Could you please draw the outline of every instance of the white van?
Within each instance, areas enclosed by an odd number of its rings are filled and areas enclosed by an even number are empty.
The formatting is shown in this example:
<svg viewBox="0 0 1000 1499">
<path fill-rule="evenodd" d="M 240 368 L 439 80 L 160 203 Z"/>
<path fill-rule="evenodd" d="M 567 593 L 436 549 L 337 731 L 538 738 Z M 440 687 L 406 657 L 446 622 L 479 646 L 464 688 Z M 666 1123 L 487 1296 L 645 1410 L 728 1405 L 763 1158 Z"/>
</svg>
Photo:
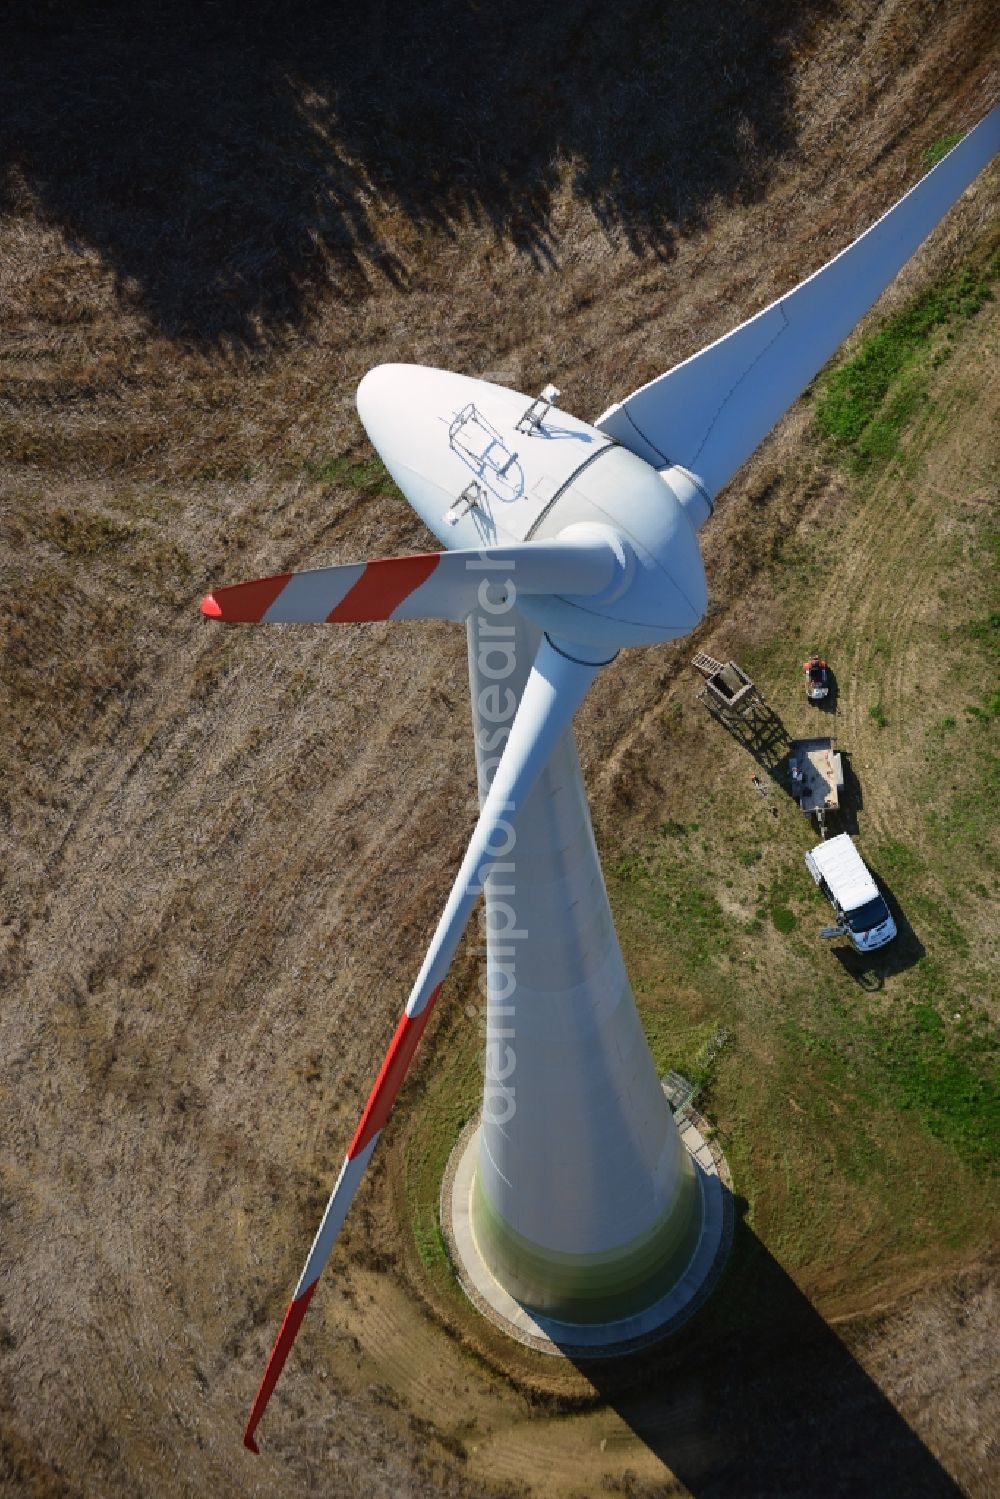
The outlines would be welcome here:
<svg viewBox="0 0 1000 1499">
<path fill-rule="evenodd" d="M 867 952 L 882 947 L 897 935 L 896 927 L 885 901 L 849 835 L 845 833 L 824 841 L 805 855 L 805 861 L 811 875 L 836 911 L 838 922 L 836 933 L 846 935 L 858 951 Z"/>
</svg>

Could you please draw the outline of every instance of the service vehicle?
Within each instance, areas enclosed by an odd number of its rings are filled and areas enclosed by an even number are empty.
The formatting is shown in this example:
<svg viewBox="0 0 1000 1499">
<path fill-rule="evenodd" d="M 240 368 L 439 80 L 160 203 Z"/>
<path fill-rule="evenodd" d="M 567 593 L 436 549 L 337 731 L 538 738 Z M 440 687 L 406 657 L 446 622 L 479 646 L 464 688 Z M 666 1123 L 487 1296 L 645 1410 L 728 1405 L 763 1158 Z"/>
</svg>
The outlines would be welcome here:
<svg viewBox="0 0 1000 1499">
<path fill-rule="evenodd" d="M 805 862 L 814 880 L 835 909 L 838 924 L 824 933 L 831 936 L 846 935 L 858 952 L 868 952 L 881 948 L 896 937 L 897 930 L 890 911 L 871 874 L 849 835 L 845 833 L 822 842 L 805 855 Z"/>
</svg>

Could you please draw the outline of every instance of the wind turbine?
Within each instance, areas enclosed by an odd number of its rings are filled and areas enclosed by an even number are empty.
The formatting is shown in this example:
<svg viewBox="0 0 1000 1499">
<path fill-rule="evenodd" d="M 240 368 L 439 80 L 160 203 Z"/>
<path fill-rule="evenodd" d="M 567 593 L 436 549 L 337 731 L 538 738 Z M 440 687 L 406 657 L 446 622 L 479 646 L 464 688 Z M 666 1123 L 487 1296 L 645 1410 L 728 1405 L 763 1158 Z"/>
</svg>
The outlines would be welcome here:
<svg viewBox="0 0 1000 1499">
<path fill-rule="evenodd" d="M 682 638 L 705 616 L 707 592 L 697 536 L 724 487 L 1000 146 L 999 105 L 900 201 L 834 260 L 734 331 L 609 408 L 591 425 L 554 407 L 554 386 L 534 401 L 509 389 L 438 369 L 392 364 L 371 369 L 357 389 L 358 413 L 388 472 L 446 551 L 287 574 L 218 589 L 203 599 L 202 613 L 225 622 L 310 623 L 433 618 L 467 622 L 482 807 L 464 859 L 353 1138 L 268 1361 L 243 1440 L 256 1453 L 255 1433 L 432 1010 L 479 894 L 486 889 L 489 983 L 486 1091 L 472 1217 L 479 1253 L 495 1278 L 526 1306 L 579 1325 L 613 1319 L 649 1302 L 684 1274 L 702 1229 L 703 1205 L 641 1031 L 608 909 L 572 736 L 571 721 L 596 674 L 622 649 Z M 534 653 L 511 687 L 491 679 L 476 651 L 484 638 Z M 518 954 L 517 999 L 511 1006 L 497 912 L 503 902 L 529 933 Z M 516 1109 L 503 1105 L 508 1052 L 517 1059 Z M 517 1046 L 499 1049 L 496 1036 L 513 1033 Z"/>
</svg>

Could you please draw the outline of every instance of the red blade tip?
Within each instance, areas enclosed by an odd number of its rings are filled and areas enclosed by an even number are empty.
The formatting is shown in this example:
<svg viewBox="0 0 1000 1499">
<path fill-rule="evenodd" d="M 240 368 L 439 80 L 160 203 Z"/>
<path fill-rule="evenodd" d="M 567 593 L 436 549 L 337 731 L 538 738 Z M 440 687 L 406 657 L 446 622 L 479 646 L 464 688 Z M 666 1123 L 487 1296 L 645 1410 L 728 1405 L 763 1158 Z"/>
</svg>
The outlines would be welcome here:
<svg viewBox="0 0 1000 1499">
<path fill-rule="evenodd" d="M 202 614 L 210 618 L 218 619 L 222 617 L 223 612 L 221 607 L 213 594 L 210 593 L 203 599 L 200 607 Z"/>
<path fill-rule="evenodd" d="M 318 1282 L 314 1280 L 301 1295 L 290 1302 L 270 1355 L 248 1420 L 243 1439 L 245 1447 L 257 1454 L 258 1449 L 254 1440 L 254 1433 L 267 1406 Z"/>
</svg>

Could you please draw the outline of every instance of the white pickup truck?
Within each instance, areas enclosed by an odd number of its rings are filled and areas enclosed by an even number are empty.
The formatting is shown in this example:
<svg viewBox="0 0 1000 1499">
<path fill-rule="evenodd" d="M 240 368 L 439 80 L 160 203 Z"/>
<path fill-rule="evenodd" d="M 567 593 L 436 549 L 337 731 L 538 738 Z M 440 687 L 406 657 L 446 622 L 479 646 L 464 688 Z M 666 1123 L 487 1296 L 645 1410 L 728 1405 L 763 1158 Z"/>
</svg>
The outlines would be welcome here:
<svg viewBox="0 0 1000 1499">
<path fill-rule="evenodd" d="M 838 924 L 830 935 L 846 935 L 859 952 L 869 952 L 885 945 L 897 935 L 897 930 L 885 901 L 849 835 L 845 833 L 822 842 L 804 856 L 811 875 L 836 912 Z"/>
</svg>

